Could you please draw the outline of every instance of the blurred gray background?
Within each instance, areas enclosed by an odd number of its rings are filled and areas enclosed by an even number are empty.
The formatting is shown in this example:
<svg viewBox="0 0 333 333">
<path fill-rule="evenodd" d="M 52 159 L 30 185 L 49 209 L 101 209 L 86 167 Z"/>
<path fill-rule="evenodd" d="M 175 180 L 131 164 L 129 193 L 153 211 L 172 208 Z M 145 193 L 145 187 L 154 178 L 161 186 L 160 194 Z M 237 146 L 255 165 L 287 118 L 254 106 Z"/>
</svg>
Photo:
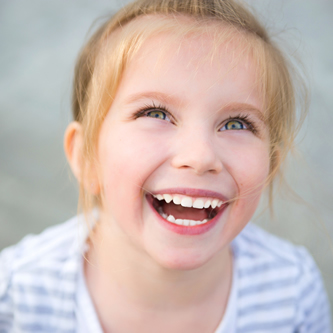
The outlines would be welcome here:
<svg viewBox="0 0 333 333">
<path fill-rule="evenodd" d="M 113 12 L 128 2 L 124 0 L 79 0 L 75 1 L 61 0 L 54 1 L 36 0 L 0 0 L 0 249 L 15 243 L 28 233 L 39 233 L 48 226 L 62 222 L 76 214 L 77 196 L 77 186 L 68 168 L 62 148 L 63 134 L 67 124 L 71 120 L 70 95 L 72 76 L 76 56 L 93 21 L 97 18 Z M 322 273 L 332 304 L 333 298 L 333 175 L 333 130 L 333 0 L 252 0 L 251 2 L 261 14 L 262 18 L 276 35 L 289 42 L 289 51 L 299 55 L 307 69 L 311 91 L 310 113 L 298 138 L 298 155 L 287 164 L 286 177 L 291 187 L 304 201 L 299 198 L 293 198 L 288 190 L 282 189 L 276 198 L 275 215 L 272 219 L 264 201 L 254 220 L 266 229 L 295 243 L 305 245 L 314 257 Z"/>
</svg>

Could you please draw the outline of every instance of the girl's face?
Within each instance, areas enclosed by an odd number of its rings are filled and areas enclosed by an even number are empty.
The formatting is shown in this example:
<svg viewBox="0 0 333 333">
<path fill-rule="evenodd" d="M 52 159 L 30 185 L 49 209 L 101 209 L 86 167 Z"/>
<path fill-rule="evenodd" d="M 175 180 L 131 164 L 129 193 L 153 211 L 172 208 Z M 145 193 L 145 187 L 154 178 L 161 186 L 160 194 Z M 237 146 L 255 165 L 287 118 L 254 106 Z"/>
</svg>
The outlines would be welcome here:
<svg viewBox="0 0 333 333">
<path fill-rule="evenodd" d="M 101 223 L 109 229 L 111 237 L 120 237 L 126 246 L 167 268 L 186 269 L 200 267 L 215 255 L 228 249 L 228 245 L 249 221 L 257 206 L 269 169 L 269 134 L 264 120 L 262 98 L 256 86 L 256 69 L 249 56 L 235 59 L 239 51 L 239 45 L 231 43 L 226 47 L 220 47 L 213 58 L 206 58 L 214 46 L 208 37 L 189 38 L 181 43 L 171 41 L 170 37 L 166 34 L 148 40 L 127 66 L 115 98 L 102 126 L 99 139 L 98 153 L 103 201 Z"/>
</svg>

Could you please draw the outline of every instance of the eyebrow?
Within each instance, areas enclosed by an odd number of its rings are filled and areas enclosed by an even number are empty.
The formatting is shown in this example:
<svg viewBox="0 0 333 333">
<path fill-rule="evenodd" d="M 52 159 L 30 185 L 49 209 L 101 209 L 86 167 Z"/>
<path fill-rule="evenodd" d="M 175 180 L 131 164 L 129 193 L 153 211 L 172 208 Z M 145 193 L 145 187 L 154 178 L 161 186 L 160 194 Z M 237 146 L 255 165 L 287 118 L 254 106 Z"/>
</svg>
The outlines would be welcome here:
<svg viewBox="0 0 333 333">
<path fill-rule="evenodd" d="M 182 103 L 184 99 L 177 97 L 170 94 L 166 94 L 161 92 L 145 92 L 143 93 L 139 93 L 130 95 L 128 99 L 125 100 L 125 103 L 128 104 L 144 99 L 155 99 L 165 104 L 178 105 Z"/>
<path fill-rule="evenodd" d="M 244 103 L 231 103 L 227 105 L 223 107 L 222 106 L 222 111 L 225 112 L 227 111 L 232 112 L 250 112 L 255 114 L 258 119 L 264 123 L 266 123 L 266 120 L 264 115 L 262 111 L 250 104 Z"/>
<path fill-rule="evenodd" d="M 173 95 L 160 92 L 142 92 L 130 95 L 125 101 L 126 105 L 144 99 L 156 99 L 164 104 L 175 105 L 179 105 L 185 101 L 183 99 Z M 257 108 L 250 104 L 246 103 L 242 103 L 234 102 L 236 103 L 231 103 L 224 106 L 219 109 L 223 112 L 249 112 L 254 114 L 258 119 L 264 123 L 267 123 L 263 113 Z"/>
</svg>

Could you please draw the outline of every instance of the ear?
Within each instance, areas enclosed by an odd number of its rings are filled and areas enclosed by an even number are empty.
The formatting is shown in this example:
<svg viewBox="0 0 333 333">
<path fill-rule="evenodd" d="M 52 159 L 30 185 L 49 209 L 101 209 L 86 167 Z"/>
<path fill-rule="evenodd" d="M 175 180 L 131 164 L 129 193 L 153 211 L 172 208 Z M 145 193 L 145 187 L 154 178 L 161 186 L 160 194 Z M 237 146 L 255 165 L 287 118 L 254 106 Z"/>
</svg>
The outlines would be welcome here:
<svg viewBox="0 0 333 333">
<path fill-rule="evenodd" d="M 78 122 L 71 122 L 68 126 L 65 132 L 64 139 L 64 148 L 66 156 L 72 171 L 74 175 L 79 183 L 83 182 L 84 188 L 89 192 L 94 195 L 98 195 L 100 191 L 100 188 L 96 170 L 92 170 L 87 164 L 84 171 L 83 164 L 83 130 L 82 125 Z M 83 170 L 85 173 L 83 176 Z"/>
</svg>

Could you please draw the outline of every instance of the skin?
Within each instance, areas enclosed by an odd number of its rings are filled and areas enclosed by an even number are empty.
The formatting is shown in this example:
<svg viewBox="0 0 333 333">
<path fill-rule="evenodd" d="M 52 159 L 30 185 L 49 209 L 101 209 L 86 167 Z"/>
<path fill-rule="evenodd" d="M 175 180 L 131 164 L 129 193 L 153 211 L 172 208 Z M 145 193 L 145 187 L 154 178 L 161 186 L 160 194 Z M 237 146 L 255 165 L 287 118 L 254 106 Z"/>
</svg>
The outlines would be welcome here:
<svg viewBox="0 0 333 333">
<path fill-rule="evenodd" d="M 230 243 L 250 220 L 257 206 L 269 169 L 269 136 L 263 117 L 262 97 L 254 85 L 256 78 L 256 68 L 248 56 L 233 62 L 232 54 L 237 51 L 237 46 L 229 42 L 228 50 L 222 45 L 212 61 L 206 61 L 207 50 L 212 50 L 213 42 L 206 36 L 189 38 L 181 43 L 172 42 L 169 35 L 164 34 L 156 38 L 148 39 L 127 67 L 112 105 L 102 125 L 99 136 L 98 153 L 99 168 L 92 171 L 87 184 L 93 180 L 95 192 L 101 191 L 103 199 L 99 222 L 90 238 L 91 242 L 85 266 L 86 282 L 105 332 L 151 332 L 213 332 L 221 321 L 226 307 L 232 279 L 232 254 Z M 214 227 L 203 234 L 195 235 L 182 235 L 169 230 L 160 223 L 146 199 L 146 193 L 158 193 L 170 188 L 183 188 L 215 191 L 228 200 L 228 204 Z M 67 130 L 65 138 L 65 149 L 75 175 L 80 178 L 82 131 L 79 123 L 72 123 Z M 159 112 L 161 106 L 171 112 L 167 119 L 158 119 L 147 115 L 136 118 L 133 114 L 149 105 L 154 105 Z M 226 123 L 240 114 L 247 116 L 247 120 L 254 124 L 256 132 L 250 131 L 251 125 L 243 123 L 244 129 L 227 130 Z M 167 49 L 156 48 L 157 43 L 169 45 Z"/>
</svg>

